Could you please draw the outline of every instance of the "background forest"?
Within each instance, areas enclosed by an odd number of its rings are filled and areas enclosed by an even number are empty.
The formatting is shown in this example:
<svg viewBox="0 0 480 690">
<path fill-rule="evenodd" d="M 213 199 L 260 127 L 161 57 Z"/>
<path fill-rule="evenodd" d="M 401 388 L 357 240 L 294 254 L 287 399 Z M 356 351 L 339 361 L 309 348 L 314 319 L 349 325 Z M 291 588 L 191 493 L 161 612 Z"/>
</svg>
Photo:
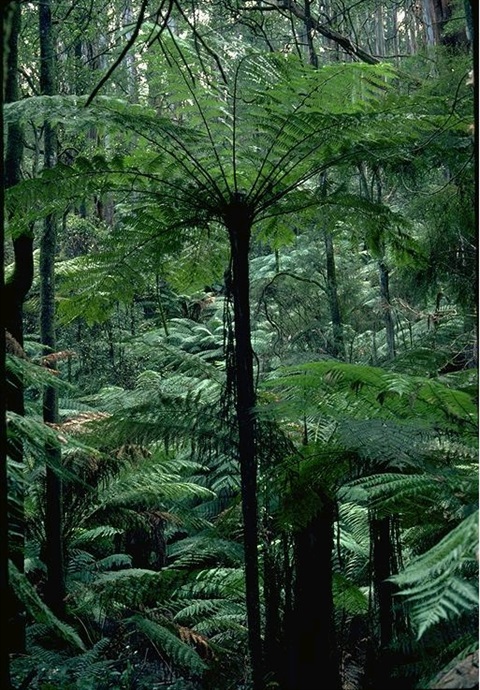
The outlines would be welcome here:
<svg viewBox="0 0 480 690">
<path fill-rule="evenodd" d="M 3 632 L 0 687 L 9 690 L 404 690 L 478 687 L 478 415 L 475 82 L 476 7 L 468 0 L 13 0 L 3 4 L 3 72 L 2 375 L 6 411 L 2 413 L 0 613 Z"/>
</svg>

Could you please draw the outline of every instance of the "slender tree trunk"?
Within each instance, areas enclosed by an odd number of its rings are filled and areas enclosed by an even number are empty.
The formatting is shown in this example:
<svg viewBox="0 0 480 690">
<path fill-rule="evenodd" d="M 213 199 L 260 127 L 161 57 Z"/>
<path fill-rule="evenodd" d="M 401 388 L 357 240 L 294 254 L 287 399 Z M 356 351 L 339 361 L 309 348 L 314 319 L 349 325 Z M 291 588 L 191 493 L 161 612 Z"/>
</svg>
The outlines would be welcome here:
<svg viewBox="0 0 480 690">
<path fill-rule="evenodd" d="M 6 435 L 6 400 L 3 396 L 0 411 L 0 630 L 6 631 L 10 629 L 10 622 L 12 602 L 12 593 L 9 586 L 8 565 L 9 560 L 8 527 L 9 520 L 8 507 L 7 452 Z M 16 14 L 19 10 L 19 2 L 10 2 L 2 7 L 2 32 L 3 46 L 2 55 L 3 75 L 7 74 L 9 65 L 11 37 Z M 10 646 L 3 642 L 0 646 L 0 687 L 11 690 L 10 667 Z M 0 378 L 3 384 L 6 380 L 6 360 L 5 339 L 6 315 L 2 308 L 1 313 L 0 347 Z M 0 284 L 3 288 L 5 279 L 4 268 L 4 259 L 5 223 L 4 208 L 3 203 L 0 212 Z M 2 171 L 2 179 L 5 180 L 6 172 L 3 155 L 1 161 Z M 6 90 L 6 79 L 3 83 L 3 98 L 5 102 Z M 4 136 L 3 123 L 1 129 L 2 141 Z"/>
<path fill-rule="evenodd" d="M 387 353 L 387 357 L 389 360 L 393 360 L 396 354 L 394 321 L 392 316 L 389 283 L 389 270 L 383 257 L 378 263 L 382 317 L 384 322 L 386 331 Z"/>
<path fill-rule="evenodd" d="M 380 307 L 382 320 L 385 326 L 387 350 L 387 359 L 392 360 L 396 356 L 395 335 L 395 326 L 392 314 L 392 310 L 389 283 L 389 271 L 385 256 L 385 243 L 383 237 L 380 241 L 379 257 L 377 262 L 379 279 Z M 365 165 L 361 164 L 359 167 L 360 181 L 360 191 L 367 199 L 378 204 L 382 203 L 382 188 L 379 168 L 372 170 L 371 175 L 370 186 L 367 179 L 367 170 Z"/>
<path fill-rule="evenodd" d="M 343 327 L 338 296 L 334 249 L 332 235 L 326 228 L 323 232 L 326 255 L 326 264 L 327 292 L 331 317 L 333 334 L 333 342 L 332 353 L 334 357 L 345 359 L 345 349 Z"/>
<path fill-rule="evenodd" d="M 27 231 L 13 240 L 14 260 L 14 272 L 6 283 L 2 280 L 3 291 L 2 300 L 6 329 L 21 348 L 23 344 L 23 304 L 33 280 L 33 238 L 31 233 Z M 4 83 L 4 102 L 13 102 L 19 99 L 18 84 L 18 38 L 21 26 L 21 4 L 13 1 L 10 5 L 10 30 L 8 40 L 8 52 L 4 59 L 6 63 L 6 79 Z M 9 535 L 10 557 L 21 573 L 24 567 L 24 524 L 23 487 L 19 487 L 9 509 Z M 21 126 L 15 123 L 8 126 L 5 155 L 4 184 L 6 190 L 21 181 L 21 163 L 23 155 L 23 132 Z M 23 652 L 25 648 L 25 616 L 23 606 L 12 592 L 9 607 L 9 627 L 8 644 L 11 652 Z M 5 390 L 7 409 L 21 416 L 24 416 L 24 389 L 22 377 L 10 374 Z M 9 456 L 20 465 L 23 461 L 23 443 L 20 437 L 9 439 L 7 448 Z"/>
<path fill-rule="evenodd" d="M 55 614 L 60 617 L 65 616 L 65 583 L 63 547 L 62 483 L 58 472 L 61 464 L 61 453 L 59 447 L 50 445 L 45 449 L 48 457 L 46 472 L 46 495 L 45 518 L 47 581 L 45 594 L 47 603 Z M 51 355 L 56 350 L 55 317 L 55 263 L 57 229 L 55 216 L 49 215 L 45 220 L 40 250 L 41 338 L 46 356 Z M 43 94 L 51 95 L 55 94 L 55 61 L 50 0 L 42 0 L 39 4 L 39 18 L 41 69 L 40 74 L 41 90 Z M 52 168 L 56 161 L 57 143 L 56 132 L 49 122 L 44 123 L 44 168 Z M 46 423 L 58 423 L 58 395 L 54 386 L 47 386 L 44 393 L 43 404 L 43 418 Z M 55 363 L 51 362 L 49 366 L 55 370 Z"/>
<path fill-rule="evenodd" d="M 249 208 L 238 193 L 232 200 L 224 216 L 224 222 L 229 234 L 231 251 L 232 289 L 234 313 L 236 413 L 238 428 L 238 450 L 241 476 L 242 508 L 243 513 L 247 611 L 250 659 L 251 658 L 253 690 L 263 690 L 263 670 L 260 611 L 258 553 L 257 479 L 256 428 L 254 409 L 256 400 L 253 370 L 253 351 L 251 343 L 249 260 L 249 254 L 252 220 Z"/>
</svg>

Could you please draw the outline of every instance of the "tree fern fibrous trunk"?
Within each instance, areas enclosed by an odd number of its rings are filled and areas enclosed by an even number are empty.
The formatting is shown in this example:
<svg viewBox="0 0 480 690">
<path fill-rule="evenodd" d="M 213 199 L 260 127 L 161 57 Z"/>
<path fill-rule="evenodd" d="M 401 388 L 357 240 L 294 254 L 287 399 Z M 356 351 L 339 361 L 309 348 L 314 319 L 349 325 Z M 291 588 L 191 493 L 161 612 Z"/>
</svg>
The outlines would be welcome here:
<svg viewBox="0 0 480 690">
<path fill-rule="evenodd" d="M 248 623 L 249 648 L 252 671 L 253 690 L 260 690 L 263 686 L 263 674 L 259 585 L 258 549 L 257 482 L 256 430 L 254 410 L 256 400 L 253 367 L 253 351 L 251 341 L 249 263 L 249 255 L 252 221 L 252 217 L 249 207 L 237 193 L 230 202 L 224 214 L 224 220 L 229 236 L 231 252 L 231 290 L 233 298 L 234 314 L 236 415 L 238 430 L 238 453 L 240 466 L 244 539 L 247 613 Z"/>
<path fill-rule="evenodd" d="M 328 690 L 341 690 L 339 655 L 336 642 L 333 598 L 332 593 L 334 530 L 335 511 L 333 502 L 326 496 L 319 496 L 320 507 L 309 523 L 294 534 L 294 578 L 292 627 L 290 632 L 288 681 L 286 686 L 288 690 L 309 689 L 321 684 L 320 679 L 328 679 Z"/>
<path fill-rule="evenodd" d="M 23 348 L 23 304 L 33 280 L 33 236 L 28 230 L 13 240 L 14 264 L 14 271 L 5 284 L 3 279 L 2 307 L 5 329 L 19 348 Z M 7 52 L 4 62 L 6 69 L 6 78 L 4 84 L 4 102 L 14 102 L 19 99 L 18 78 L 18 41 L 21 25 L 21 6 L 19 2 L 12 2 L 9 6 L 9 32 L 8 41 L 5 45 Z M 24 566 L 24 522 L 23 487 L 19 486 L 9 508 L 9 537 L 10 557 L 21 573 Z M 23 156 L 23 128 L 17 123 L 13 123 L 8 126 L 4 166 L 4 185 L 6 190 L 21 181 L 21 164 Z M 23 652 L 25 648 L 25 620 L 23 606 L 12 593 L 9 602 L 9 625 L 8 645 L 11 652 Z M 5 388 L 7 409 L 21 416 L 25 414 L 24 401 L 24 384 L 21 376 L 10 374 Z M 23 461 L 23 442 L 19 436 L 9 439 L 7 449 L 8 455 L 20 465 Z"/>
<path fill-rule="evenodd" d="M 402 676 L 400 669 L 402 664 L 407 661 L 404 651 L 396 650 L 395 646 L 400 638 L 407 630 L 400 603 L 396 603 L 396 586 L 388 579 L 393 575 L 397 574 L 399 570 L 399 558 L 398 519 L 391 516 L 380 518 L 372 517 L 370 524 L 374 597 L 376 602 L 378 631 L 377 648 L 371 661 L 371 690 L 383 690 L 387 688 L 394 690 L 408 690 L 416 686 L 414 679 Z"/>
<path fill-rule="evenodd" d="M 8 567 L 9 555 L 9 546 L 8 542 L 9 534 L 7 459 L 6 428 L 6 402 L 3 396 L 0 412 L 0 629 L 4 631 L 10 630 L 10 620 L 12 612 L 12 595 L 9 585 Z M 14 31 L 15 15 L 20 12 L 19 2 L 12 2 L 2 6 L 2 35 L 3 43 L 2 56 L 3 74 L 7 74 L 10 57 L 10 37 Z M 3 642 L 0 646 L 0 687 L 11 690 L 10 667 L 10 646 Z M 6 355 L 5 338 L 6 316 L 2 305 L 1 316 L 0 361 L 0 376 L 3 383 L 6 379 Z M 0 223 L 0 284 L 3 290 L 5 277 L 4 266 L 5 252 L 4 248 L 5 234 L 5 223 L 4 208 L 2 203 Z M 2 168 L 2 179 L 6 180 L 6 167 L 2 156 L 1 164 Z M 5 102 L 6 90 L 6 79 L 3 83 L 3 98 Z M 2 125 L 2 138 L 4 134 Z"/>
<path fill-rule="evenodd" d="M 61 462 L 61 453 L 59 447 L 49 444 L 46 448 L 47 463 L 46 474 L 45 533 L 46 537 L 45 554 L 47 572 L 46 601 L 54 613 L 62 618 L 65 613 L 65 585 L 62 524 L 62 483 L 59 473 Z M 55 352 L 56 346 L 55 321 L 55 263 L 57 229 L 55 217 L 51 213 L 45 219 L 40 251 L 41 338 L 46 356 Z M 41 0 L 39 8 L 40 55 L 41 59 L 40 80 L 42 93 L 48 95 L 55 94 L 55 57 L 52 30 L 52 21 L 50 0 Z M 47 120 L 44 125 L 44 168 L 52 168 L 56 162 L 57 142 L 56 131 Z M 43 404 L 43 421 L 50 424 L 58 423 L 58 393 L 54 386 L 47 386 L 44 393 Z M 56 365 L 52 361 L 49 366 L 54 369 Z"/>
</svg>

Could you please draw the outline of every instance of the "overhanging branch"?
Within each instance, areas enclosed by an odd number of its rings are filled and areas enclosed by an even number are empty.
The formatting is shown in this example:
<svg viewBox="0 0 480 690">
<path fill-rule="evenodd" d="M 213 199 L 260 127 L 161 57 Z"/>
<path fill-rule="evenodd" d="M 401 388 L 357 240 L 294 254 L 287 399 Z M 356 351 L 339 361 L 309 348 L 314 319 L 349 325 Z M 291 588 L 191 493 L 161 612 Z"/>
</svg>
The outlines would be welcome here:
<svg viewBox="0 0 480 690">
<path fill-rule="evenodd" d="M 357 45 L 349 38 L 324 25 L 317 19 L 312 16 L 307 18 L 305 9 L 294 0 L 285 0 L 275 4 L 261 5 L 257 5 L 246 8 L 250 11 L 256 10 L 262 12 L 276 10 L 286 10 L 292 13 L 296 17 L 300 19 L 304 22 L 308 21 L 314 30 L 326 38 L 333 41 L 342 47 L 347 53 L 368 64 L 379 64 L 380 60 Z"/>
</svg>

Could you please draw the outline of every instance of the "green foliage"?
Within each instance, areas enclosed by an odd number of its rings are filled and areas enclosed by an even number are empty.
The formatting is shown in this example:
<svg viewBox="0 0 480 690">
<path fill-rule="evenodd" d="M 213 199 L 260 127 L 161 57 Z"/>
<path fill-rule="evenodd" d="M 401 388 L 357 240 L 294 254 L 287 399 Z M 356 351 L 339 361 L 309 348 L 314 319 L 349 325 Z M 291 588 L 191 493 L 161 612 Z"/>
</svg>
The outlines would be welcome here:
<svg viewBox="0 0 480 690">
<path fill-rule="evenodd" d="M 192 646 L 183 641 L 166 626 L 138 615 L 135 615 L 130 619 L 136 626 L 143 633 L 160 649 L 162 654 L 177 667 L 182 670 L 194 675 L 200 675 L 206 670 L 206 665 Z"/>
<path fill-rule="evenodd" d="M 9 579 L 17 597 L 23 602 L 27 610 L 36 622 L 40 623 L 46 626 L 66 644 L 77 650 L 85 650 L 85 644 L 75 630 L 69 625 L 57 618 L 44 603 L 34 588 L 23 573 L 22 574 L 11 561 L 9 564 Z"/>
<path fill-rule="evenodd" d="M 472 608 L 478 611 L 478 589 L 475 583 L 475 577 L 471 580 L 464 577 L 468 571 L 472 575 L 477 571 L 478 553 L 478 510 L 469 515 L 433 547 L 407 564 L 402 572 L 390 579 L 402 588 L 400 593 L 411 606 L 411 616 L 419 638 L 424 634 L 427 629 L 442 620 L 448 620 L 465 612 L 472 612 Z"/>
</svg>

